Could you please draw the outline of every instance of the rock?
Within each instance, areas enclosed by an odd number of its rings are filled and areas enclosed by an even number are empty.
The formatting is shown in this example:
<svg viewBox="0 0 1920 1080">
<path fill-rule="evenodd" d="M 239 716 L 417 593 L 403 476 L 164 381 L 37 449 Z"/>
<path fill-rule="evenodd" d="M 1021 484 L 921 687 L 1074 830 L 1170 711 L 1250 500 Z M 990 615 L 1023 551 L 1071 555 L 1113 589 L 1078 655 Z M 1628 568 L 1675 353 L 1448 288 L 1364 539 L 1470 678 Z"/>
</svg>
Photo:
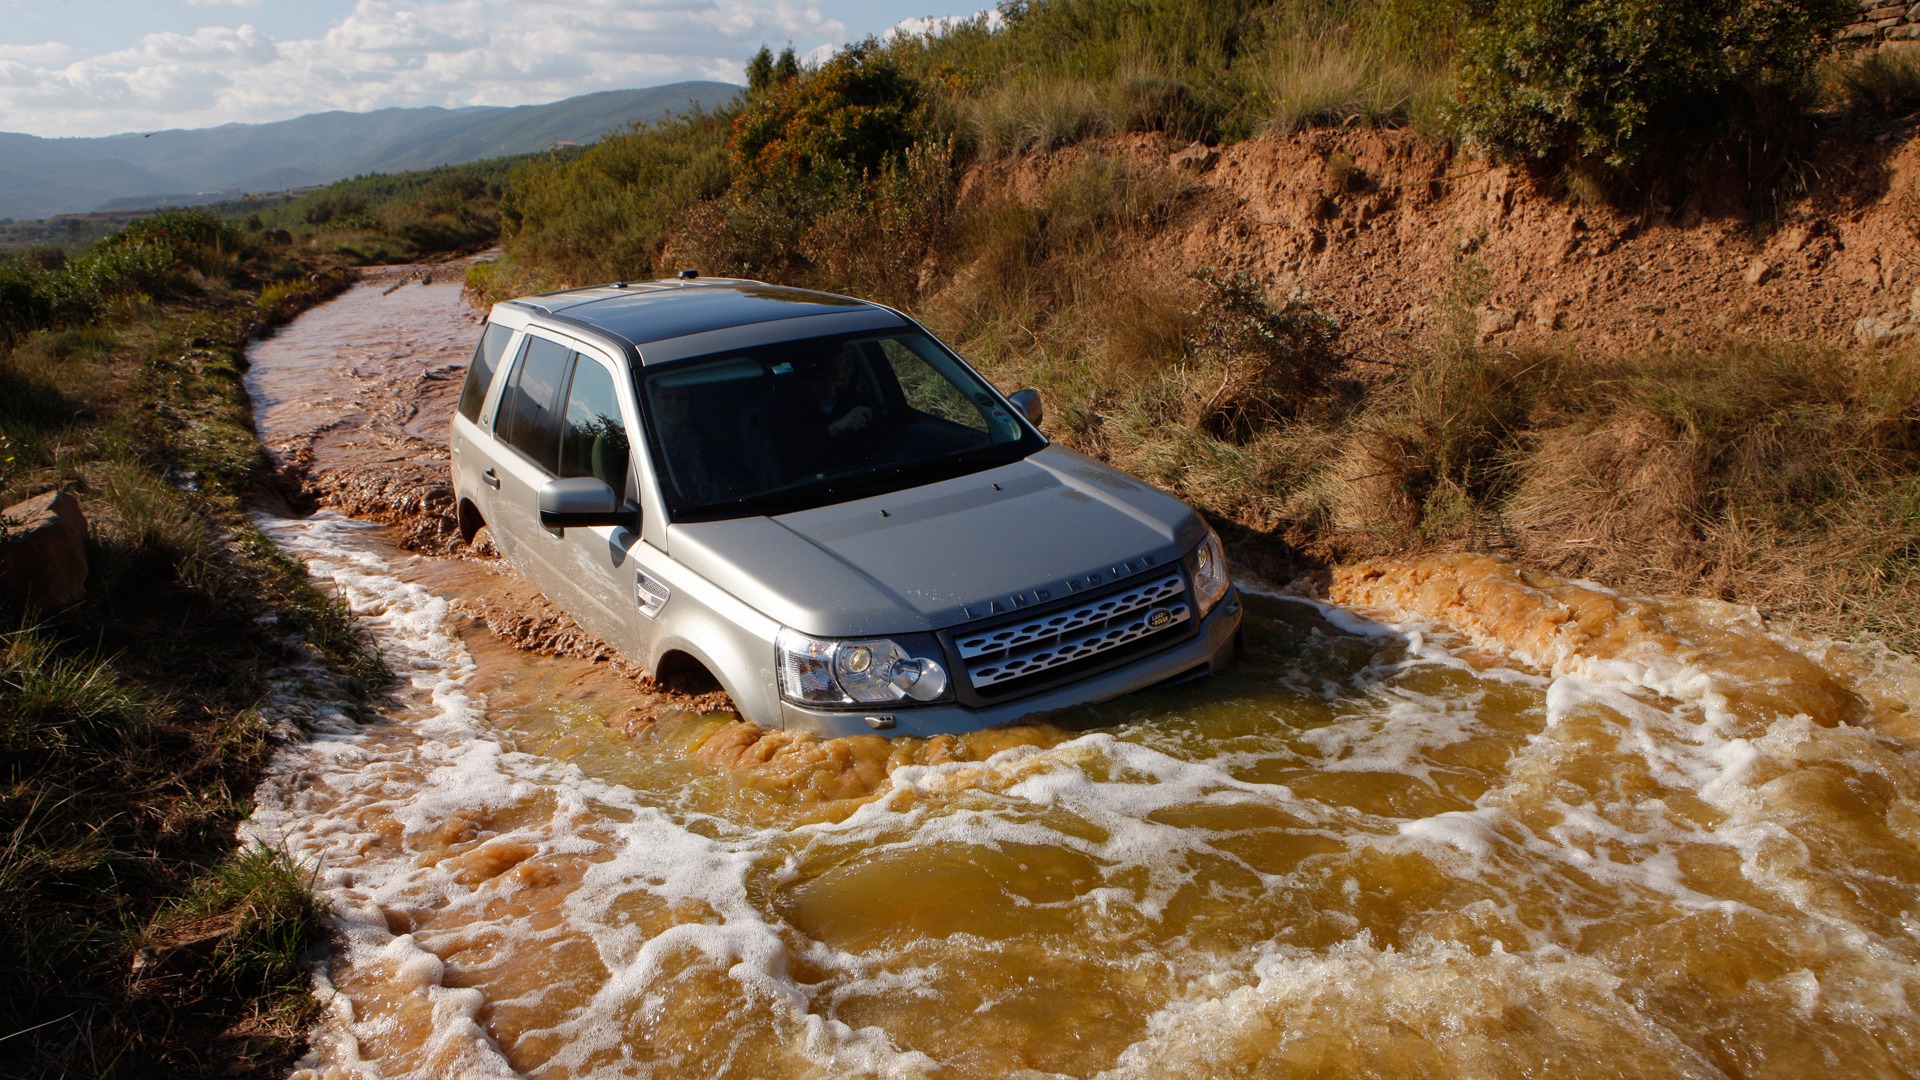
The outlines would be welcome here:
<svg viewBox="0 0 1920 1080">
<path fill-rule="evenodd" d="M 1920 336 L 1920 325 L 1913 314 L 1898 312 L 1886 312 L 1878 315 L 1863 316 L 1855 322 L 1852 329 L 1855 337 L 1861 344 L 1876 347 Z"/>
<path fill-rule="evenodd" d="M 1762 284 L 1772 276 L 1773 268 L 1764 260 L 1755 257 L 1746 267 L 1743 274 L 1744 279 L 1750 284 L 1757 285 Z"/>
<path fill-rule="evenodd" d="M 1197 174 L 1204 173 L 1212 169 L 1219 159 L 1220 153 L 1217 149 L 1207 146 L 1200 142 L 1195 142 L 1171 156 L 1171 164 L 1177 167 Z"/>
<path fill-rule="evenodd" d="M 46 492 L 0 511 L 0 589 L 23 596 L 36 607 L 46 610 L 70 605 L 84 596 L 88 565 L 85 546 L 88 533 L 86 521 L 76 498 L 64 492 Z"/>
<path fill-rule="evenodd" d="M 1510 331 L 1517 325 L 1517 317 L 1514 311 L 1506 309 L 1489 307 L 1480 309 L 1477 314 L 1476 327 L 1479 337 L 1484 340 L 1493 336 Z"/>
<path fill-rule="evenodd" d="M 1547 331 L 1555 331 L 1562 328 L 1564 321 L 1564 302 L 1554 298 L 1541 298 L 1532 305 L 1531 312 L 1536 328 Z"/>
</svg>

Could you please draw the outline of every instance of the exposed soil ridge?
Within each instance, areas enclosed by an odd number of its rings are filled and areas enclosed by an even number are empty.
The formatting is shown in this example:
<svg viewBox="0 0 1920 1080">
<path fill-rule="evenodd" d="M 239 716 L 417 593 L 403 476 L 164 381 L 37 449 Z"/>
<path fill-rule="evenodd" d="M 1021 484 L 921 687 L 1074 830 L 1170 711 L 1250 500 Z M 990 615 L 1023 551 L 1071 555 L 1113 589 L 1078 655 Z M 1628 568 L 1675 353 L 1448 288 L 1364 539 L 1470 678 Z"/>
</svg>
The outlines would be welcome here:
<svg viewBox="0 0 1920 1080">
<path fill-rule="evenodd" d="M 1601 350 L 1709 346 L 1740 337 L 1833 346 L 1876 345 L 1912 335 L 1920 262 L 1915 242 L 1920 214 L 1920 158 L 1910 119 L 1878 133 L 1828 137 L 1798 171 L 1805 188 L 1768 222 L 1755 223 L 1744 191 L 1698 192 L 1676 206 L 1653 204 L 1636 213 L 1605 205 L 1585 205 L 1514 168 L 1459 154 L 1443 141 L 1407 130 L 1319 130 L 1261 137 L 1201 154 L 1154 134 L 1116 136 L 1045 154 L 983 163 L 971 169 L 962 186 L 962 204 L 1005 196 L 1037 207 L 1052 179 L 1083 157 L 1102 154 L 1187 175 L 1187 192 L 1145 250 L 1128 253 L 1130 274 L 1176 278 L 1204 269 L 1252 273 L 1276 299 L 1295 299 L 1337 316 L 1355 352 L 1388 359 L 1450 330 L 1449 293 L 1469 295 L 1479 338 L 1499 348 L 1562 342 Z"/>
</svg>

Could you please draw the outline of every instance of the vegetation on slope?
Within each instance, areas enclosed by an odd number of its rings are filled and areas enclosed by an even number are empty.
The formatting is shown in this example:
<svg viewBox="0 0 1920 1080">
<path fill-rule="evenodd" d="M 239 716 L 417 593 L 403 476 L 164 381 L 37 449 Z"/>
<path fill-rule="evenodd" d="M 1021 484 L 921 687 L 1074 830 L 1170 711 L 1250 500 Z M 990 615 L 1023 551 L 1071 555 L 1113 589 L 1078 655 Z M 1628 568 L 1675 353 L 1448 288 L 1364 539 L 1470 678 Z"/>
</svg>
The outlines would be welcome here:
<svg viewBox="0 0 1920 1080">
<path fill-rule="evenodd" d="M 258 199 L 225 204 L 212 208 L 260 239 L 312 255 L 336 257 L 352 265 L 387 265 L 423 261 L 481 250 L 498 240 L 502 199 L 511 172 L 529 162 L 550 162 L 571 156 L 576 151 L 561 151 L 401 173 L 360 176 L 265 205 Z"/>
<path fill-rule="evenodd" d="M 1913 67 L 1894 54 L 1857 58 L 1830 54 L 1831 37 L 1856 7 L 1848 0 L 1723 0 L 1682 8 L 1636 0 L 1233 0 L 1029 0 L 928 35 L 859 44 L 814 70 L 763 55 L 736 110 L 633 130 L 557 167 L 525 166 L 509 184 L 503 262 L 476 270 L 472 283 L 494 297 L 578 283 L 670 273 L 683 266 L 873 296 L 912 308 L 1003 384 L 1042 388 L 1053 435 L 1169 485 L 1222 519 L 1291 542 L 1313 559 L 1426 544 L 1490 547 L 1629 587 L 1710 592 L 1791 612 L 1828 631 L 1874 630 L 1913 649 L 1920 612 L 1914 536 L 1920 532 L 1920 405 L 1910 353 L 1861 357 L 1765 343 L 1616 355 L 1490 353 L 1472 332 L 1477 269 L 1463 254 L 1447 303 L 1458 329 L 1407 357 L 1355 356 L 1331 318 L 1269 293 L 1265 284 L 1205 269 L 1174 282 L 1127 266 L 1180 211 L 1195 180 L 1100 141 L 1134 131 L 1215 143 L 1316 126 L 1406 125 L 1539 170 L 1549 186 L 1583 198 L 1642 199 L 1690 183 L 1770 190 L 1820 114 L 1884 115 L 1918 99 Z M 1043 188 L 1015 193 L 991 179 L 994 164 L 1079 143 L 1061 166 L 1027 171 Z"/>
<path fill-rule="evenodd" d="M 260 710 L 276 674 L 317 657 L 364 686 L 382 675 L 340 602 L 313 591 L 303 572 L 254 528 L 241 503 L 268 472 L 241 384 L 246 339 L 258 327 L 331 293 L 340 282 L 258 247 L 207 212 L 150 217 L 53 267 L 16 257 L 0 260 L 0 506 L 55 487 L 76 494 L 90 522 L 86 598 L 61 612 L 34 612 L 16 597 L 0 597 L 0 933 L 0 1018 L 12 1076 L 282 1075 L 302 1045 L 314 1011 L 302 959 L 320 931 L 306 872 L 271 850 L 236 848 L 235 834 L 269 751 L 269 723 Z"/>
</svg>

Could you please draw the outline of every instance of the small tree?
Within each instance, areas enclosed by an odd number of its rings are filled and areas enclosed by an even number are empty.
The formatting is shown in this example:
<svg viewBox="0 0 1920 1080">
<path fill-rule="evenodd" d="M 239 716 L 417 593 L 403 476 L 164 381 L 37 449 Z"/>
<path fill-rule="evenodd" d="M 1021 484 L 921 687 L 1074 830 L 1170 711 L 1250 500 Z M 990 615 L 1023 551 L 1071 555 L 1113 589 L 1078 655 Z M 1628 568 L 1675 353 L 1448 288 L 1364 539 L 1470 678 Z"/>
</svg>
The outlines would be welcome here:
<svg viewBox="0 0 1920 1080">
<path fill-rule="evenodd" d="M 749 61 L 746 68 L 750 96 L 760 96 L 790 82 L 799 75 L 799 64 L 793 49 L 790 45 L 781 52 L 777 59 L 768 47 L 763 45 Z"/>
<path fill-rule="evenodd" d="M 732 136 L 734 175 L 751 183 L 803 181 L 880 171 L 898 162 L 920 134 L 919 89 L 888 57 L 871 49 L 855 47 L 836 56 L 815 72 L 776 83 L 769 92 L 751 103 L 735 119 Z M 774 67 L 774 78 L 779 79 L 791 50 Z"/>
<path fill-rule="evenodd" d="M 1662 144 L 1677 147 L 1722 130 L 1743 97 L 1791 94 L 1803 87 L 1838 29 L 1860 12 L 1857 0 L 1469 0 L 1475 18 L 1464 37 L 1460 57 L 1461 98 L 1456 115 L 1466 136 L 1498 155 L 1551 166 L 1587 161 L 1629 171 L 1647 161 Z"/>
</svg>

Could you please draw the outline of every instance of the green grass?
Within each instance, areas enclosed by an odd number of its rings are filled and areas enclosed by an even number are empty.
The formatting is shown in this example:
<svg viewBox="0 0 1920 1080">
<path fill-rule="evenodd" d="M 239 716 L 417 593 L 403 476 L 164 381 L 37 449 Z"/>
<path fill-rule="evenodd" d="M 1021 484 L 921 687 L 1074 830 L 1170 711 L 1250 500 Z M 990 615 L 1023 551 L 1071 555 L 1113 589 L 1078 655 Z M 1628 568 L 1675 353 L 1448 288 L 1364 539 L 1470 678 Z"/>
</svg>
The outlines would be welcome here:
<svg viewBox="0 0 1920 1080">
<path fill-rule="evenodd" d="M 87 595 L 64 611 L 29 613 L 17 599 L 0 597 L 0 885 L 0 1021 L 12 1076 L 285 1075 L 313 1013 L 297 961 L 317 936 L 304 873 L 259 853 L 235 852 L 234 834 L 271 747 L 259 706 L 281 672 L 318 659 L 364 693 L 382 681 L 385 670 L 338 600 L 316 592 L 299 566 L 278 553 L 246 517 L 244 500 L 268 474 L 241 382 L 248 331 L 331 294 L 343 279 L 290 264 L 231 229 L 203 229 L 197 219 L 170 233 L 168 221 L 142 227 L 141 235 L 176 245 L 174 262 L 127 269 L 120 285 L 72 291 L 86 302 L 25 314 L 13 339 L 0 343 L 0 506 L 52 487 L 73 492 L 90 521 Z M 193 919 L 220 930 L 209 952 L 171 948 Z M 134 972 L 143 947 L 165 955 L 165 979 Z M 64 264 L 105 264 L 88 251 Z M 65 274 L 58 263 L 33 272 Z"/>
<path fill-rule="evenodd" d="M 215 951 L 216 977 L 244 995 L 299 991 L 308 984 L 305 955 L 322 934 L 321 909 L 314 896 L 312 871 L 296 865 L 285 853 L 256 843 L 233 852 L 198 884 L 197 888 L 157 917 L 145 936 L 151 941 L 164 941 L 186 925 L 215 921 L 223 938 Z M 296 1010 L 310 1018 L 317 1006 L 309 1001 Z"/>
</svg>

